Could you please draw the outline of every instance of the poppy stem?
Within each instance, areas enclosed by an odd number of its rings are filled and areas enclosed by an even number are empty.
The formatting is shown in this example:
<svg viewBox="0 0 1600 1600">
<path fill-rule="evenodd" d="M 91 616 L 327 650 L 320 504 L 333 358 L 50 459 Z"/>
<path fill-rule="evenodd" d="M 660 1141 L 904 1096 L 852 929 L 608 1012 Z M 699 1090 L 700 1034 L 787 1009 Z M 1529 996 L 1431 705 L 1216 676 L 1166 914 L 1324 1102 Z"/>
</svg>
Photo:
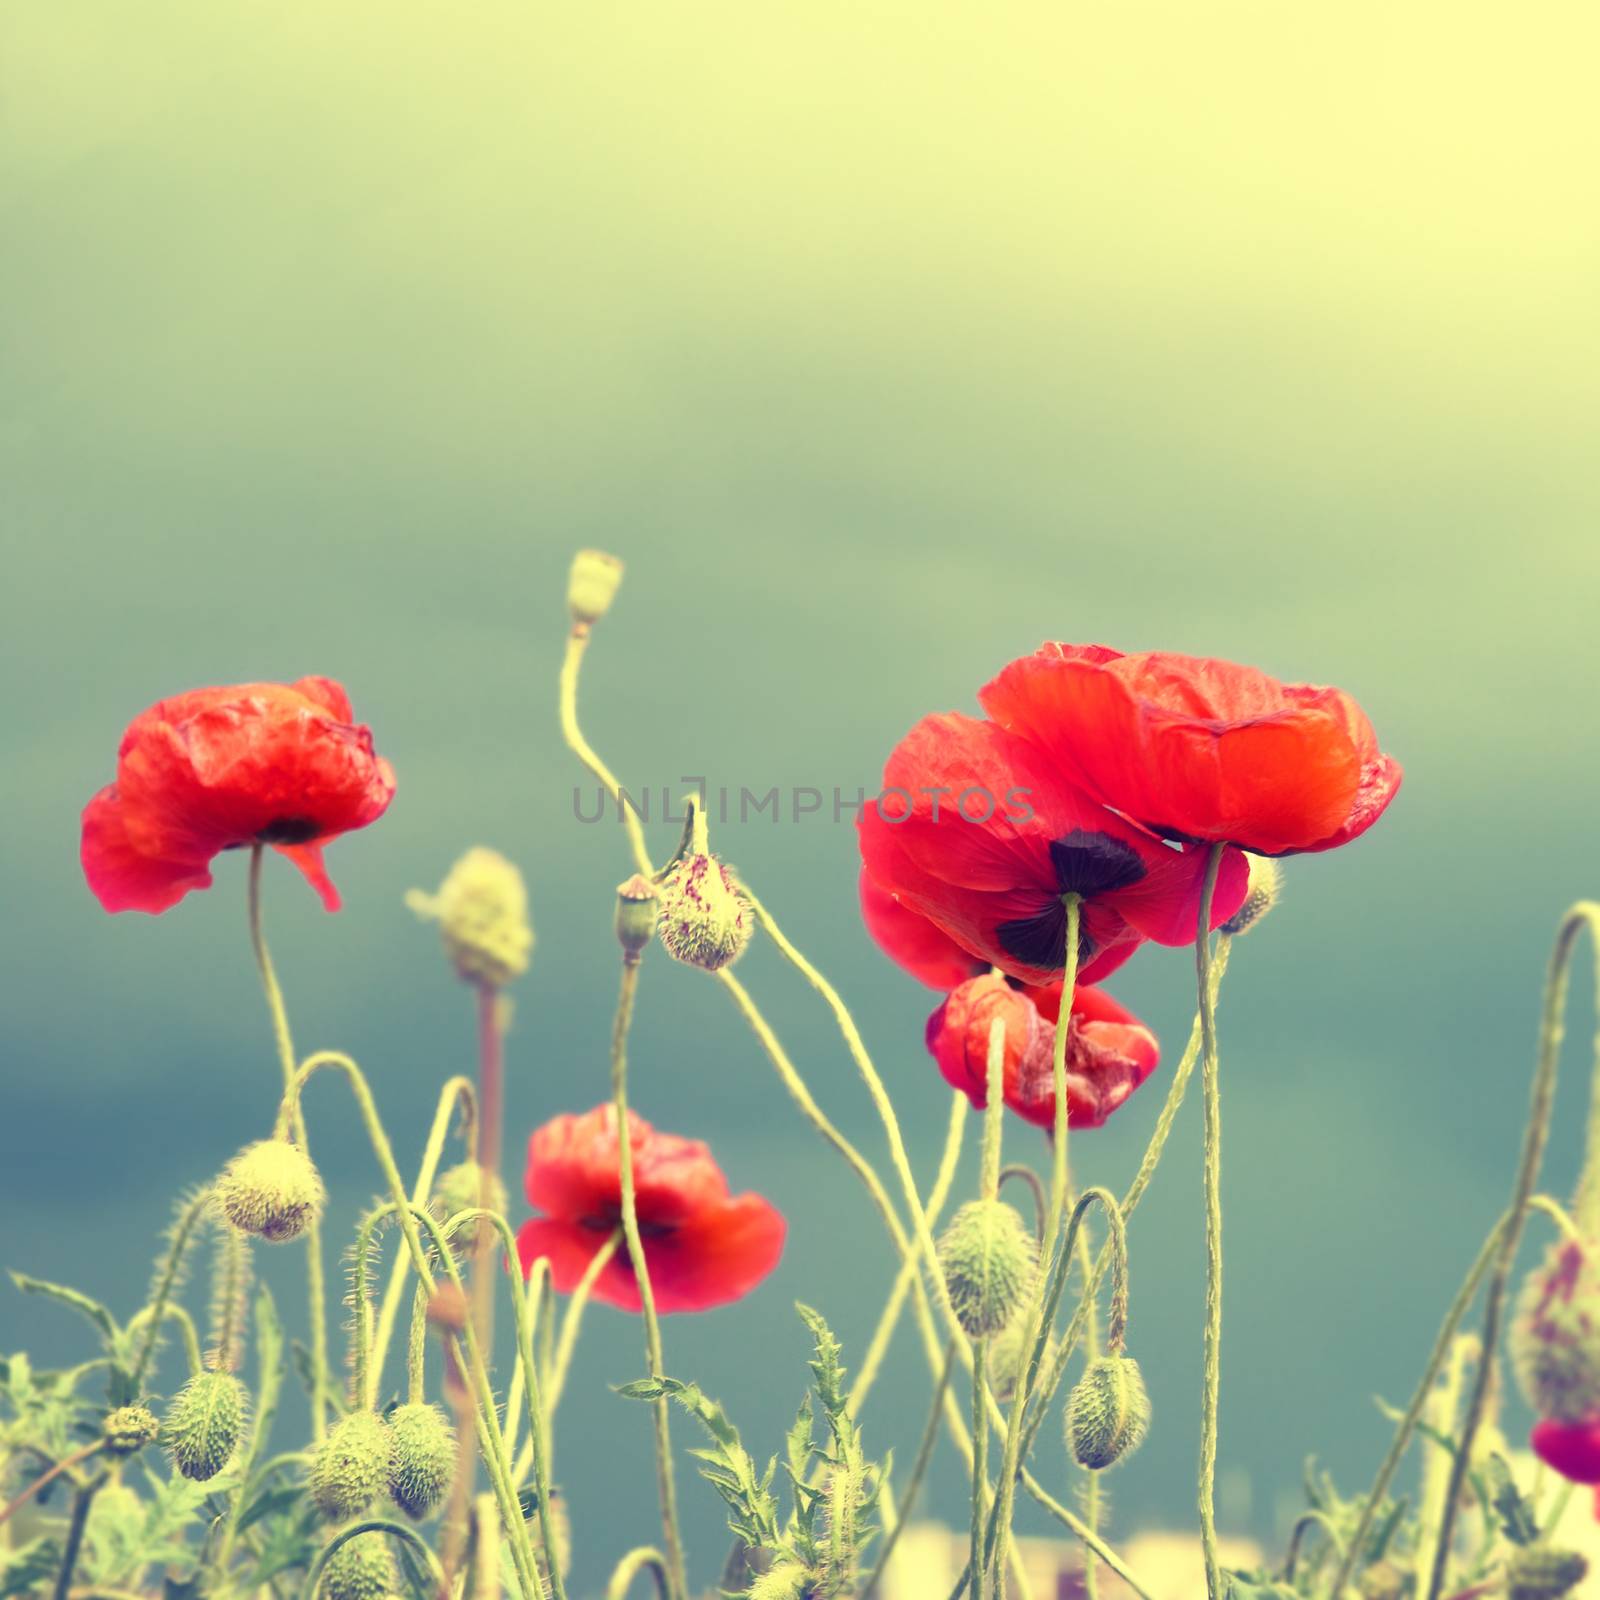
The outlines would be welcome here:
<svg viewBox="0 0 1600 1600">
<path fill-rule="evenodd" d="M 981 1334 L 973 1340 L 972 1405 L 972 1423 L 973 1452 L 971 1494 L 970 1566 L 972 1574 L 972 1594 L 978 1600 L 986 1593 L 986 1574 L 984 1562 L 984 1516 L 986 1507 L 988 1418 L 985 1405 L 986 1395 L 987 1337 Z"/>
<path fill-rule="evenodd" d="M 657 1600 L 671 1600 L 668 1568 L 662 1554 L 652 1547 L 642 1547 L 626 1554 L 614 1570 L 606 1590 L 606 1600 L 624 1600 L 636 1576 L 643 1571 L 650 1572 L 654 1580 Z"/>
<path fill-rule="evenodd" d="M 986 1075 L 986 1104 L 981 1152 L 980 1195 L 985 1201 L 998 1199 L 1000 1180 L 1004 1106 L 1004 1066 L 1006 1029 L 1003 1015 L 996 1015 L 991 1024 L 987 1044 Z"/>
<path fill-rule="evenodd" d="M 148 1330 L 131 1375 L 131 1384 L 135 1393 L 140 1392 L 159 1337 L 160 1327 L 170 1309 L 182 1310 L 170 1301 L 194 1230 L 211 1202 L 211 1191 L 203 1190 L 185 1202 L 170 1235 L 170 1244 L 155 1294 L 141 1315 L 148 1318 Z M 196 1344 L 190 1322 L 189 1343 Z M 199 1358 L 196 1352 L 193 1363 L 195 1370 L 199 1369 Z"/>
<path fill-rule="evenodd" d="M 318 1443 L 325 1437 L 329 1376 L 325 1284 L 320 1219 L 313 1214 L 306 1228 L 306 1249 L 311 1377 L 312 1438 Z M 261 882 L 264 845 L 252 844 L 247 883 L 248 920 L 253 951 L 265 995 L 286 1088 L 292 1083 L 297 1065 L 285 1004 L 263 930 Z M 293 1137 L 301 1150 L 309 1154 L 304 1119 L 296 1107 L 292 1124 Z"/>
<path fill-rule="evenodd" d="M 1440 1524 L 1432 1580 L 1422 1600 L 1437 1600 L 1445 1580 L 1450 1548 L 1472 1446 L 1487 1403 L 1510 1278 L 1547 1141 L 1562 1043 L 1571 960 L 1578 937 L 1586 926 L 1594 940 L 1600 943 L 1600 902 L 1576 903 L 1561 921 L 1547 972 L 1529 1119 L 1505 1225 L 1497 1237 L 1490 1268 L 1481 1336 L 1482 1353 L 1459 1436 Z"/>
<path fill-rule="evenodd" d="M 548 1408 L 552 1418 L 559 1404 L 575 1350 L 584 1313 L 594 1286 L 623 1243 L 623 1229 L 614 1230 L 589 1263 L 568 1300 L 555 1351 L 548 1388 Z"/>
<path fill-rule="evenodd" d="M 616 1116 L 623 1231 L 639 1292 L 645 1328 L 648 1376 L 659 1381 L 664 1372 L 661 1337 L 654 1296 L 637 1215 L 627 1095 L 627 1045 L 639 975 L 639 952 L 624 952 L 611 1049 L 611 1077 Z M 678 1518 L 670 1441 L 668 1403 L 664 1395 L 651 1402 L 654 1421 L 658 1489 L 670 1572 L 672 1600 L 686 1600 L 688 1593 L 683 1550 Z"/>
<path fill-rule="evenodd" d="M 653 870 L 638 813 L 622 791 L 618 780 L 582 735 L 577 718 L 577 685 L 582 662 L 589 638 L 588 625 L 580 624 L 569 634 L 559 679 L 559 715 L 562 734 L 568 746 L 606 789 L 619 808 L 638 871 L 649 878 Z"/>
<path fill-rule="evenodd" d="M 1220 1082 L 1213 993 L 1211 978 L 1212 950 L 1211 935 L 1212 903 L 1225 845 L 1218 842 L 1209 851 L 1200 899 L 1196 943 L 1196 968 L 1202 1043 L 1203 1139 L 1203 1180 L 1206 1251 L 1206 1281 L 1200 1445 L 1197 1492 L 1202 1547 L 1209 1600 L 1224 1600 L 1225 1593 L 1218 1555 L 1214 1505 L 1222 1320 L 1222 1221 L 1220 1191 Z"/>
</svg>

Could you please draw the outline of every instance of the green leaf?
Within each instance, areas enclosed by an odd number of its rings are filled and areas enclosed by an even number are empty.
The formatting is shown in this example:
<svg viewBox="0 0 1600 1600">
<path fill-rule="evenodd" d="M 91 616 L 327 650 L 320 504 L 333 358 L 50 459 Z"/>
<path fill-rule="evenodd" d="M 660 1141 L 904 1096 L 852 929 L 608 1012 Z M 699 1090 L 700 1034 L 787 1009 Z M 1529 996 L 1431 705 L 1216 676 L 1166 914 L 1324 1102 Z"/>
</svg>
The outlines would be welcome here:
<svg viewBox="0 0 1600 1600">
<path fill-rule="evenodd" d="M 1504 1536 L 1512 1543 L 1521 1546 L 1531 1545 L 1537 1539 L 1539 1531 L 1531 1503 L 1524 1497 L 1514 1481 L 1508 1464 L 1502 1455 L 1494 1453 L 1489 1456 L 1484 1473 L 1491 1504 Z"/>
<path fill-rule="evenodd" d="M 54 1576 L 61 1560 L 61 1547 L 53 1537 L 41 1537 L 13 1550 L 0 1550 L 0 1600 L 35 1592 Z"/>
<path fill-rule="evenodd" d="M 79 1291 L 49 1281 L 36 1279 L 13 1270 L 10 1275 L 17 1288 L 22 1292 L 52 1299 L 76 1311 L 93 1322 L 107 1340 L 115 1341 L 118 1332 L 116 1321 L 104 1305 Z"/>
<path fill-rule="evenodd" d="M 268 1488 L 256 1496 L 241 1516 L 237 1525 L 237 1531 L 242 1532 L 264 1518 L 283 1514 L 296 1508 L 305 1499 L 305 1490 L 301 1485 Z"/>
</svg>

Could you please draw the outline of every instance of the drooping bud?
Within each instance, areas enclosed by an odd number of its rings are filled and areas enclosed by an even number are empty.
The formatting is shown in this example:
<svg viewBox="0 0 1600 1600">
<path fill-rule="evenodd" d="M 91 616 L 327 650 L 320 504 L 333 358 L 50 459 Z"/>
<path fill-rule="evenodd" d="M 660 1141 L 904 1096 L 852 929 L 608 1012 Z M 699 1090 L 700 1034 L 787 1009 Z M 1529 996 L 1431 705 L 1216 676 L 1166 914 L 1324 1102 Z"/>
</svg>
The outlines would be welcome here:
<svg viewBox="0 0 1600 1600">
<path fill-rule="evenodd" d="M 586 626 L 596 621 L 609 610 L 624 575 L 624 563 L 617 557 L 596 549 L 582 549 L 577 552 L 570 568 L 567 600 L 569 611 L 575 623 Z"/>
<path fill-rule="evenodd" d="M 534 943 L 525 884 L 517 867 L 497 851 L 476 846 L 458 858 L 435 894 L 410 889 L 404 902 L 419 918 L 438 921 L 445 950 L 462 981 L 502 988 L 527 970 Z"/>
<path fill-rule="evenodd" d="M 1567 1239 L 1554 1244 L 1528 1278 L 1519 1297 L 1507 1342 L 1514 1375 L 1530 1407 L 1541 1417 L 1563 1422 L 1579 1422 L 1600 1411 L 1600 1252 L 1590 1243 Z"/>
<path fill-rule="evenodd" d="M 389 1490 L 395 1504 L 411 1518 L 420 1521 L 434 1509 L 453 1480 L 457 1456 L 457 1441 L 454 1431 L 441 1409 L 431 1404 L 416 1402 L 398 1406 L 387 1419 L 393 1445 L 389 1465 Z"/>
<path fill-rule="evenodd" d="M 272 1242 L 286 1242 L 299 1236 L 321 1213 L 326 1197 L 321 1178 L 306 1152 L 286 1139 L 272 1138 L 248 1145 L 229 1161 L 215 1183 L 215 1194 L 225 1216 L 239 1231 Z"/>
<path fill-rule="evenodd" d="M 374 1411 L 353 1410 L 330 1429 L 313 1458 L 308 1475 L 308 1486 L 313 1503 L 330 1520 L 344 1521 L 363 1512 L 385 1491 L 389 1480 L 392 1440 L 388 1425 Z"/>
<path fill-rule="evenodd" d="M 659 911 L 659 900 L 655 886 L 644 875 L 636 873 L 618 887 L 614 923 L 616 935 L 626 957 L 632 959 L 637 958 L 653 936 Z"/>
<path fill-rule="evenodd" d="M 182 1475 L 196 1481 L 206 1481 L 221 1471 L 231 1458 L 242 1434 L 247 1398 L 242 1384 L 229 1373 L 209 1370 L 193 1375 L 175 1397 L 164 1422 L 165 1441 L 175 1467 Z"/>
<path fill-rule="evenodd" d="M 1014 1207 L 992 1198 L 965 1203 L 955 1214 L 938 1243 L 938 1258 L 956 1318 L 968 1336 L 977 1337 L 995 1333 L 1005 1327 L 1031 1290 L 1037 1269 L 1037 1242 Z"/>
<path fill-rule="evenodd" d="M 753 930 L 753 914 L 731 871 L 715 857 L 705 852 L 686 855 L 663 884 L 656 927 L 663 946 L 675 960 L 713 972 L 736 961 L 748 946 Z"/>
<path fill-rule="evenodd" d="M 462 1211 L 486 1205 L 487 1209 L 505 1214 L 509 1198 L 504 1185 L 497 1175 L 490 1174 L 488 1201 L 482 1198 L 483 1170 L 475 1160 L 467 1160 L 448 1168 L 437 1178 L 429 1207 L 441 1223 Z M 478 1227 L 464 1224 L 451 1238 L 452 1250 L 459 1255 L 470 1254 L 475 1247 L 480 1229 L 492 1226 L 484 1220 Z"/>
<path fill-rule="evenodd" d="M 1107 1469 L 1139 1447 L 1148 1431 L 1152 1408 L 1137 1361 L 1126 1355 L 1105 1355 L 1090 1362 L 1069 1395 L 1065 1414 L 1067 1443 L 1072 1456 L 1082 1467 L 1097 1471 Z"/>
<path fill-rule="evenodd" d="M 1587 1575 L 1590 1563 L 1580 1553 L 1536 1545 L 1519 1548 L 1508 1560 L 1506 1578 L 1508 1600 L 1558 1600 L 1574 1591 Z"/>
<path fill-rule="evenodd" d="M 780 1561 L 765 1573 L 756 1577 L 747 1592 L 748 1600 L 802 1600 L 806 1593 L 810 1574 L 803 1565 L 790 1561 Z"/>
<path fill-rule="evenodd" d="M 159 1421 L 147 1406 L 132 1404 L 113 1409 L 102 1422 L 102 1434 L 108 1454 L 120 1457 L 132 1455 L 158 1438 L 161 1430 Z"/>
<path fill-rule="evenodd" d="M 1244 933 L 1257 924 L 1277 903 L 1282 888 L 1282 868 L 1275 859 L 1246 852 L 1248 876 L 1246 897 L 1235 914 L 1221 925 L 1221 932 L 1235 936 Z"/>
<path fill-rule="evenodd" d="M 319 1592 L 324 1600 L 386 1600 L 398 1587 L 399 1575 L 385 1535 L 375 1530 L 359 1534 L 341 1544 L 324 1566 Z"/>
</svg>

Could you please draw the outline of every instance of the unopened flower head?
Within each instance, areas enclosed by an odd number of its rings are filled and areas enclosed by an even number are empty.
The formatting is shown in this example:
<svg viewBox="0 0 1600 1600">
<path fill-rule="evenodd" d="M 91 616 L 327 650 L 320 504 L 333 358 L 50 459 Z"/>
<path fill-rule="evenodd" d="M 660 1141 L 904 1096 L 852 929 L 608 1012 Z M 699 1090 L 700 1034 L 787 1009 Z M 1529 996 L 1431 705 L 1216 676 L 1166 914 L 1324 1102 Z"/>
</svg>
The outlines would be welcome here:
<svg viewBox="0 0 1600 1600">
<path fill-rule="evenodd" d="M 133 1404 L 114 1408 L 106 1417 L 102 1425 L 102 1434 L 108 1454 L 115 1456 L 127 1456 L 135 1453 L 155 1440 L 160 1435 L 160 1422 L 145 1405 Z"/>
<path fill-rule="evenodd" d="M 167 1446 L 175 1467 L 184 1477 L 203 1482 L 215 1476 L 231 1459 L 243 1429 L 247 1396 L 240 1381 L 227 1372 L 207 1370 L 194 1375 L 175 1396 L 163 1425 Z"/>
<path fill-rule="evenodd" d="M 765 1573 L 755 1577 L 748 1591 L 748 1600 L 803 1600 L 809 1591 L 811 1575 L 806 1567 L 792 1561 L 781 1560 Z"/>
<path fill-rule="evenodd" d="M 1037 1269 L 1037 1242 L 1016 1209 L 996 1199 L 970 1201 L 957 1211 L 938 1243 L 938 1257 L 955 1315 L 965 1332 L 973 1337 L 995 1334 L 1005 1327 L 1032 1289 Z"/>
<path fill-rule="evenodd" d="M 1238 910 L 1221 925 L 1221 931 L 1229 935 L 1239 935 L 1254 927 L 1276 904 L 1281 893 L 1283 873 L 1279 862 L 1272 858 L 1246 852 L 1248 875 L 1246 895 Z"/>
<path fill-rule="evenodd" d="M 1069 1395 L 1065 1415 L 1066 1435 L 1069 1451 L 1080 1466 L 1096 1471 L 1107 1469 L 1137 1449 L 1148 1430 L 1152 1410 L 1141 1371 L 1135 1359 L 1121 1354 L 1103 1356 L 1090 1362 Z"/>
<path fill-rule="evenodd" d="M 1506 1341 L 1513 1371 L 1526 1400 L 1539 1416 L 1562 1422 L 1580 1422 L 1600 1411 L 1600 1258 L 1600 1252 L 1590 1243 L 1564 1239 L 1553 1245 L 1525 1282 Z"/>
<path fill-rule="evenodd" d="M 320 1176 L 304 1150 L 286 1139 L 272 1138 L 246 1146 L 227 1164 L 215 1185 L 215 1194 L 226 1218 L 240 1231 L 271 1242 L 292 1241 L 320 1216 L 326 1197 Z"/>
<path fill-rule="evenodd" d="M 389 1492 L 396 1505 L 415 1521 L 425 1518 L 440 1501 L 454 1477 L 458 1445 L 453 1428 L 438 1406 L 416 1402 L 398 1406 L 388 1417 L 392 1448 L 389 1465 Z"/>
<path fill-rule="evenodd" d="M 507 1211 L 508 1197 L 504 1184 L 497 1175 L 489 1174 L 488 1195 L 483 1194 L 484 1171 L 477 1161 L 468 1159 L 447 1169 L 437 1178 L 429 1207 L 442 1224 L 462 1211 L 483 1207 L 503 1215 Z M 451 1236 L 452 1249 L 459 1254 L 472 1252 L 481 1228 L 465 1224 Z M 491 1226 L 485 1220 L 480 1226 Z"/>
<path fill-rule="evenodd" d="M 325 1565 L 319 1590 L 322 1600 L 384 1600 L 395 1592 L 399 1584 L 399 1575 L 385 1534 L 368 1530 L 341 1544 Z"/>
<path fill-rule="evenodd" d="M 1506 1593 L 1509 1600 L 1559 1600 L 1575 1592 L 1588 1573 L 1589 1563 L 1582 1553 L 1546 1546 L 1535 1545 L 1518 1548 L 1508 1560 L 1506 1574 Z"/>
<path fill-rule="evenodd" d="M 342 1521 L 364 1512 L 388 1487 L 393 1440 L 387 1423 L 372 1410 L 353 1410 L 329 1431 L 313 1458 L 308 1475 L 308 1485 L 313 1503 L 329 1520 Z"/>
<path fill-rule="evenodd" d="M 590 625 L 606 613 L 612 604 L 624 574 L 624 564 L 619 558 L 597 549 L 582 549 L 575 555 L 569 574 L 568 605 L 573 621 L 582 626 Z"/>
<path fill-rule="evenodd" d="M 524 880 L 516 866 L 495 850 L 474 846 L 455 863 L 435 894 L 413 889 L 405 896 L 407 906 L 421 918 L 438 921 L 446 952 L 463 981 L 502 988 L 527 970 L 534 941 Z"/>
<path fill-rule="evenodd" d="M 753 912 L 730 870 L 712 854 L 687 854 L 664 883 L 656 927 L 663 946 L 675 960 L 713 972 L 736 961 L 748 946 L 753 930 Z"/>
</svg>

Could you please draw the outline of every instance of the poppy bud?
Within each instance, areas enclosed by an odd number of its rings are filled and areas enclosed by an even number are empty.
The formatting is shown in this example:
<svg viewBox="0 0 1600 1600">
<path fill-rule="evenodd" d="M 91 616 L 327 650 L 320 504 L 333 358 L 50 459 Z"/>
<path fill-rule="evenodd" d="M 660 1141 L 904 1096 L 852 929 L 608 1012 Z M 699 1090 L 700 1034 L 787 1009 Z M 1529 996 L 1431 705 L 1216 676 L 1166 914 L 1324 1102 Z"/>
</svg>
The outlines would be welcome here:
<svg viewBox="0 0 1600 1600">
<path fill-rule="evenodd" d="M 1563 1422 L 1578 1422 L 1600 1411 L 1600 1262 L 1591 1243 L 1564 1240 L 1554 1244 L 1523 1286 L 1508 1336 L 1508 1350 L 1516 1380 L 1531 1408 L 1540 1416 Z"/>
<path fill-rule="evenodd" d="M 475 1160 L 467 1160 L 449 1168 L 437 1178 L 429 1207 L 441 1223 L 462 1211 L 479 1207 L 481 1203 L 483 1170 Z M 452 1236 L 452 1247 L 458 1253 L 472 1251 L 480 1228 L 491 1226 L 481 1219 L 478 1226 L 465 1225 Z M 498 1176 L 491 1174 L 486 1209 L 504 1214 L 508 1203 L 505 1186 Z"/>
<path fill-rule="evenodd" d="M 955 1214 L 938 1243 L 938 1257 L 955 1315 L 964 1331 L 973 1338 L 997 1332 L 1005 1326 L 1032 1288 L 1037 1268 L 1037 1242 L 1014 1208 L 997 1200 L 977 1200 L 963 1205 Z"/>
<path fill-rule="evenodd" d="M 569 574 L 568 607 L 574 622 L 586 626 L 596 621 L 609 610 L 624 575 L 624 563 L 617 557 L 596 549 L 582 549 L 575 554 Z"/>
<path fill-rule="evenodd" d="M 1231 936 L 1242 934 L 1254 926 L 1274 907 L 1280 895 L 1282 883 L 1282 868 L 1275 859 L 1246 852 L 1248 875 L 1246 895 L 1238 910 L 1221 925 L 1221 931 Z"/>
<path fill-rule="evenodd" d="M 1389 1560 L 1380 1560 L 1368 1566 L 1362 1574 L 1358 1586 L 1362 1600 L 1406 1600 L 1412 1586 L 1411 1576 Z"/>
<path fill-rule="evenodd" d="M 114 1456 L 131 1456 L 160 1435 L 160 1422 L 145 1405 L 134 1404 L 115 1408 L 105 1418 L 102 1424 L 102 1434 L 107 1452 Z"/>
<path fill-rule="evenodd" d="M 502 988 L 527 970 L 534 941 L 524 880 L 514 864 L 494 850 L 476 846 L 458 858 L 434 895 L 416 889 L 406 892 L 405 903 L 419 918 L 438 921 L 446 952 L 462 981 Z"/>
<path fill-rule="evenodd" d="M 458 1447 L 455 1433 L 442 1411 L 435 1405 L 416 1402 L 398 1406 L 388 1417 L 392 1446 L 389 1468 L 389 1491 L 396 1504 L 410 1517 L 420 1521 L 431 1512 L 453 1480 Z"/>
<path fill-rule="evenodd" d="M 570 1569 L 572 1554 L 571 1522 L 564 1497 L 557 1490 L 552 1490 L 548 1510 L 551 1522 L 551 1532 L 561 1576 L 564 1582 Z M 541 1532 L 533 1541 L 535 1562 L 541 1581 L 546 1587 L 550 1587 L 548 1564 Z"/>
<path fill-rule="evenodd" d="M 271 1138 L 248 1145 L 230 1160 L 216 1181 L 215 1193 L 226 1218 L 242 1232 L 274 1243 L 296 1239 L 321 1213 L 326 1196 L 319 1174 L 304 1150 L 285 1139 Z"/>
<path fill-rule="evenodd" d="M 364 1512 L 388 1485 L 393 1444 L 388 1425 L 373 1410 L 355 1410 L 343 1418 L 331 1429 L 315 1452 L 308 1475 L 308 1486 L 313 1503 L 330 1520 L 342 1521 Z"/>
<path fill-rule="evenodd" d="M 756 1577 L 747 1592 L 747 1600 L 804 1600 L 810 1575 L 805 1567 L 792 1561 L 781 1561 L 765 1573 Z"/>
<path fill-rule="evenodd" d="M 385 1600 L 398 1586 L 399 1576 L 384 1534 L 374 1531 L 359 1534 L 341 1544 L 324 1566 L 319 1592 L 324 1600 Z"/>
<path fill-rule="evenodd" d="M 192 1376 L 175 1397 L 163 1425 L 168 1449 L 175 1466 L 182 1475 L 198 1482 L 214 1477 L 230 1461 L 243 1429 L 246 1401 L 243 1385 L 229 1373 L 207 1370 Z"/>
<path fill-rule="evenodd" d="M 1015 1397 L 1016 1389 L 1023 1376 L 1033 1348 L 1033 1341 L 1020 1321 L 1015 1319 L 992 1338 L 988 1348 L 987 1373 L 989 1386 L 996 1400 L 1003 1405 L 1009 1405 Z M 1048 1371 L 1058 1349 L 1058 1342 L 1051 1337 L 1041 1359 L 1041 1372 Z"/>
<path fill-rule="evenodd" d="M 654 885 L 642 875 L 636 873 L 618 887 L 614 924 L 616 935 L 626 958 L 636 959 L 653 936 L 659 909 L 658 896 Z"/>
<path fill-rule="evenodd" d="M 1573 1591 L 1588 1573 L 1588 1562 L 1582 1554 L 1543 1546 L 1525 1546 L 1515 1551 L 1508 1561 L 1506 1577 L 1508 1600 L 1557 1600 Z"/>
<path fill-rule="evenodd" d="M 700 853 L 687 855 L 670 875 L 662 891 L 657 928 L 663 946 L 675 960 L 713 972 L 736 961 L 748 945 L 753 929 L 753 915 L 730 870 L 712 855 Z"/>
<path fill-rule="evenodd" d="M 1137 1361 L 1125 1355 L 1107 1355 L 1090 1362 L 1069 1395 L 1065 1415 L 1067 1444 L 1078 1465 L 1098 1472 L 1111 1466 L 1138 1448 L 1147 1433 L 1152 1409 Z"/>
</svg>

